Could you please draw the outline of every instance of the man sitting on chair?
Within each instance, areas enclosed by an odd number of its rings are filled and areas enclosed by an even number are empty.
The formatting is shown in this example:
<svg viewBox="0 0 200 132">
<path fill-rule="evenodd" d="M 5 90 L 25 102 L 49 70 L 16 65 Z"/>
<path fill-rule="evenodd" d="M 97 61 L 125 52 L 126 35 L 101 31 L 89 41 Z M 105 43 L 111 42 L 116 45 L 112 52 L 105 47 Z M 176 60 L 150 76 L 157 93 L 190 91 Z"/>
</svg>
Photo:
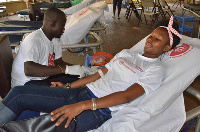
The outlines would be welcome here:
<svg viewBox="0 0 200 132">
<path fill-rule="evenodd" d="M 50 86 L 52 81 L 60 80 L 64 83 L 76 81 L 80 75 L 82 78 L 86 72 L 91 69 L 84 67 L 84 68 L 79 65 L 70 66 L 70 64 L 63 61 L 62 58 L 62 51 L 61 46 L 59 42 L 59 38 L 60 38 L 64 31 L 64 27 L 66 22 L 66 17 L 64 13 L 60 10 L 56 8 L 49 8 L 44 15 L 43 26 L 39 29 L 25 36 L 20 45 L 19 50 L 14 60 L 12 68 L 12 74 L 11 72 L 12 79 L 11 83 L 12 87 L 20 85 L 33 85 L 46 86 Z"/>
</svg>

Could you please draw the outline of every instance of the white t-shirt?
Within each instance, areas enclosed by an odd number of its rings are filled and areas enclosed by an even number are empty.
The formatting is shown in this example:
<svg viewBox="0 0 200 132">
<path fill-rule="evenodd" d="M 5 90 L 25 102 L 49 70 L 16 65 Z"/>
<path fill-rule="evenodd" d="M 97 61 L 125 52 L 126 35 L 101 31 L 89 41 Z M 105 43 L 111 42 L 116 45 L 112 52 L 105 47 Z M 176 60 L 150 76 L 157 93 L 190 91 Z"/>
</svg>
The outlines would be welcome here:
<svg viewBox="0 0 200 132">
<path fill-rule="evenodd" d="M 156 90 L 160 85 L 162 81 L 163 76 L 163 72 L 164 70 L 160 62 L 159 58 L 155 58 L 155 59 L 145 57 L 140 54 L 130 50 L 125 49 L 127 50 L 123 50 L 114 57 L 109 63 L 105 65 L 108 70 L 108 72 L 102 77 L 96 81 L 88 84 L 87 83 L 87 87 L 93 92 L 95 96 L 100 98 L 113 93 L 121 91 L 125 91 L 128 87 L 135 83 L 137 83 L 141 85 L 144 89 L 145 90 L 145 94 L 148 94 Z M 113 111 L 119 110 L 126 104 L 122 104 L 124 105 L 121 105 L 110 107 L 110 110 Z"/>
<path fill-rule="evenodd" d="M 61 56 L 62 58 L 62 51 L 61 46 L 59 42 L 59 39 L 54 39 L 51 41 L 46 37 L 41 28 L 27 35 L 26 36 L 23 40 L 20 45 L 19 51 L 18 51 L 16 56 L 13 62 L 11 77 L 12 77 L 11 83 L 11 87 L 17 86 L 19 85 L 23 85 L 27 82 L 31 80 L 41 80 L 47 78 L 45 77 L 34 77 L 26 76 L 24 72 L 24 62 L 31 61 L 32 61 L 39 64 L 49 66 L 53 66 L 54 64 L 54 60 L 59 59 Z"/>
</svg>

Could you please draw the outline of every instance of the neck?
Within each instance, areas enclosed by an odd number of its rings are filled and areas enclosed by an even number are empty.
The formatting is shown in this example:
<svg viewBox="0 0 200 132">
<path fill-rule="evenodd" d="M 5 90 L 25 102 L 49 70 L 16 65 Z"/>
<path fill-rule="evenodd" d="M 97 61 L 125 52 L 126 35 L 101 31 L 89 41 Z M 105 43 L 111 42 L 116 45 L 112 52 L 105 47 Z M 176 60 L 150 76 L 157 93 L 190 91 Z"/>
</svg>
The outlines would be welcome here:
<svg viewBox="0 0 200 132">
<path fill-rule="evenodd" d="M 45 30 L 47 29 L 43 27 L 41 28 L 47 38 L 51 41 L 53 38 L 51 34 L 48 30 Z"/>
<path fill-rule="evenodd" d="M 157 58 L 161 55 L 157 55 L 145 53 L 142 55 L 148 58 Z"/>
</svg>

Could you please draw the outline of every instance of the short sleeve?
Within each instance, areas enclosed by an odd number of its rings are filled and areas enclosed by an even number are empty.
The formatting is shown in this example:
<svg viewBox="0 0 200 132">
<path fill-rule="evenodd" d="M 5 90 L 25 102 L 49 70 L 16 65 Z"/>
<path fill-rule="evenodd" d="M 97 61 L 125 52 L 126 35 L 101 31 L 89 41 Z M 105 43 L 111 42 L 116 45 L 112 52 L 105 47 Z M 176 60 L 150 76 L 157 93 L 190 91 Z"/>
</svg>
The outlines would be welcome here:
<svg viewBox="0 0 200 132">
<path fill-rule="evenodd" d="M 163 77 L 164 72 L 164 68 L 161 66 L 154 66 L 156 65 L 152 66 L 146 70 L 144 76 L 143 76 L 139 79 L 137 83 L 141 85 L 144 89 L 146 94 L 148 94 L 156 90 L 161 84 Z"/>
<path fill-rule="evenodd" d="M 126 50 L 127 49 L 123 50 L 115 55 L 114 58 L 111 59 L 110 62 L 105 65 L 105 66 L 108 70 L 111 69 L 112 66 L 114 61 L 123 54 Z"/>
<path fill-rule="evenodd" d="M 25 44 L 25 51 L 24 49 L 25 55 L 24 62 L 31 61 L 36 62 L 34 63 L 38 63 L 40 56 L 40 49 L 41 51 L 40 47 L 41 43 L 40 45 L 40 41 L 33 39 L 26 41 Z"/>
</svg>

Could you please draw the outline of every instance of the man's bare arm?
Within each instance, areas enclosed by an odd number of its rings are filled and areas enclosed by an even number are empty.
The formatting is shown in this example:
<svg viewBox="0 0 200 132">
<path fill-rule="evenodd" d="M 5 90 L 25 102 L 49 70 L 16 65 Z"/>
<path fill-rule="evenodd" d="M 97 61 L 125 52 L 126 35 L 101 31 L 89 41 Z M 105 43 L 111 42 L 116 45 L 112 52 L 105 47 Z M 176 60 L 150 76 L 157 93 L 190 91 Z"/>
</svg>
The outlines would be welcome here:
<svg viewBox="0 0 200 132">
<path fill-rule="evenodd" d="M 47 66 L 36 63 L 31 61 L 28 61 L 24 63 L 24 72 L 26 76 L 39 77 L 43 77 L 59 74 L 60 74 L 66 69 L 60 70 L 62 69 L 58 66 Z"/>
</svg>

